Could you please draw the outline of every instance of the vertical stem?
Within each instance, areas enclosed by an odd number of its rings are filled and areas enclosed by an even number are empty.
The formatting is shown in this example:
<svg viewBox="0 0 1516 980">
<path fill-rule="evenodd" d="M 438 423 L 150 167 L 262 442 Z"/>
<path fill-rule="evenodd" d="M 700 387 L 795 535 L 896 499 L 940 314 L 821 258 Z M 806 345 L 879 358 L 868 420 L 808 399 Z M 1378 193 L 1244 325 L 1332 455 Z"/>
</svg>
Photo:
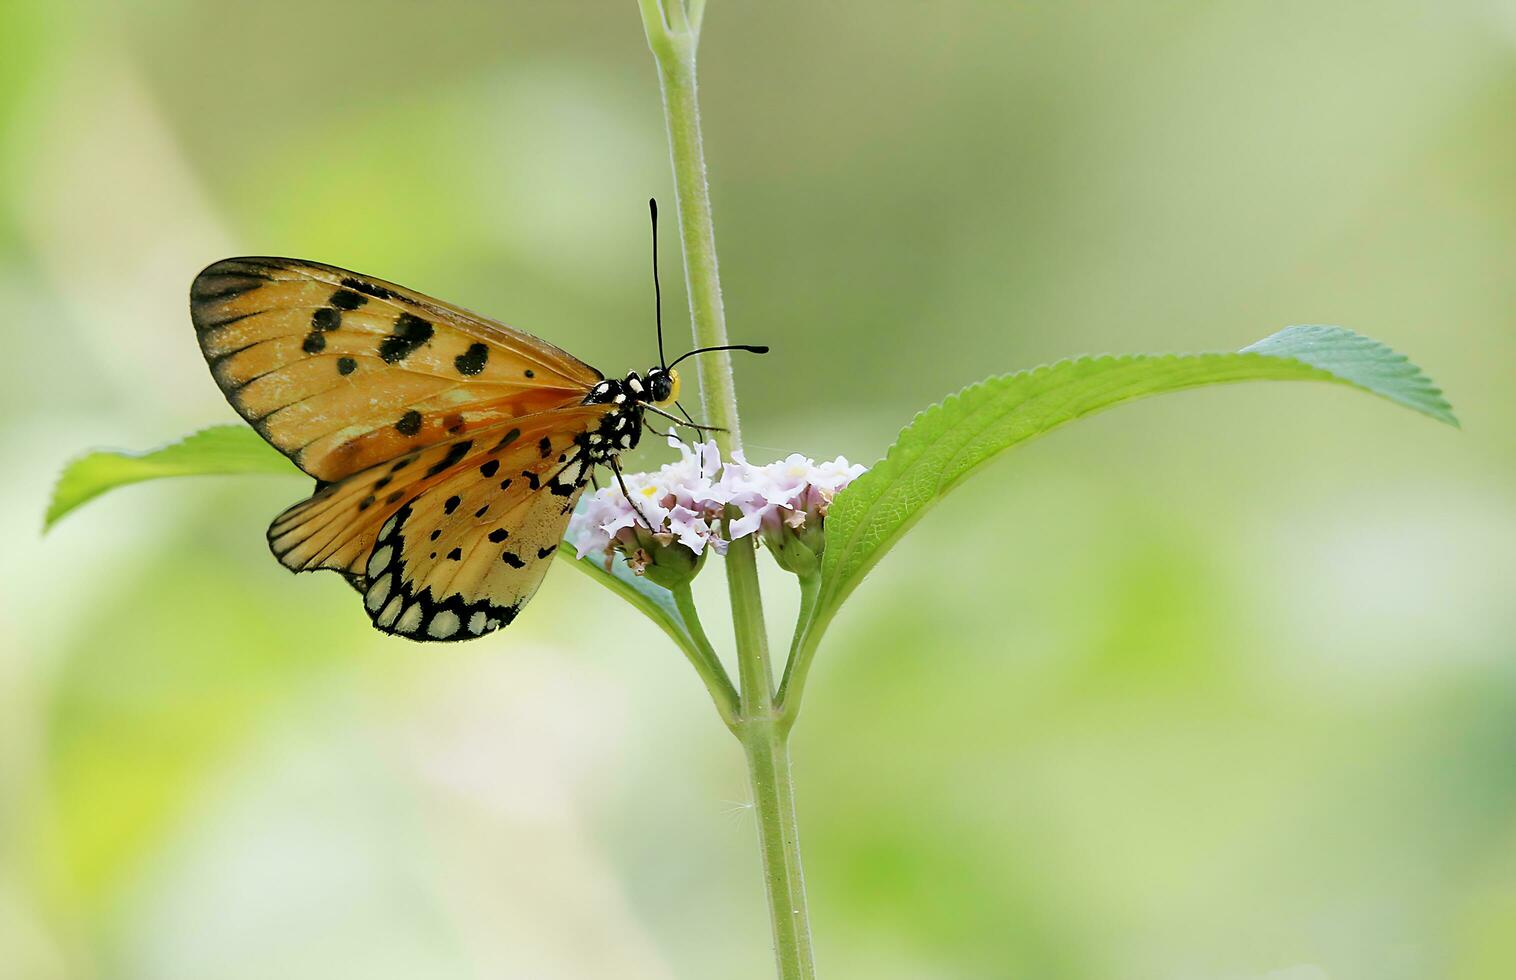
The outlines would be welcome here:
<svg viewBox="0 0 1516 980">
<path fill-rule="evenodd" d="M 760 846 L 778 969 L 781 980 L 815 980 L 815 970 L 799 843 L 793 784 L 786 735 L 771 721 L 750 724 L 740 735 L 748 763 L 755 812 L 760 830 Z"/>
<path fill-rule="evenodd" d="M 793 781 L 787 744 L 788 726 L 779 724 L 753 542 L 750 538 L 731 544 L 725 562 L 732 609 L 740 683 L 739 717 L 733 729 L 742 743 L 749 768 L 777 965 L 781 980 L 813 980 L 815 973 L 799 848 Z M 676 205 L 683 246 L 684 269 L 695 344 L 700 347 L 725 345 L 727 338 L 697 97 L 696 49 L 704 13 L 705 0 L 639 0 L 649 44 L 658 67 L 675 182 Z M 742 446 L 730 355 L 722 351 L 697 358 L 696 370 L 705 413 L 711 424 L 725 430 L 716 434 L 717 444 L 727 456 Z"/>
<path fill-rule="evenodd" d="M 667 57 L 658 58 L 676 192 L 676 209 L 682 236 L 686 284 L 695 344 L 698 348 L 728 344 L 699 115 L 694 43 L 677 44 Z M 728 431 L 715 433 L 717 442 L 725 455 L 742 446 L 730 354 L 723 351 L 693 359 L 706 414 L 712 425 Z"/>
</svg>

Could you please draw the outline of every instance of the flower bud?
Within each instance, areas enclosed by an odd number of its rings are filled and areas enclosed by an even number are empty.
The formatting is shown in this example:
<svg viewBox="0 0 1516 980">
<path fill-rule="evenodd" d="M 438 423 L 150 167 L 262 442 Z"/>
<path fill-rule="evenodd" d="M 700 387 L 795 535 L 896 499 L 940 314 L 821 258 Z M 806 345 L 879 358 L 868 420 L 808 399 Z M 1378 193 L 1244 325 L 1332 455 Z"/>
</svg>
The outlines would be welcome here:
<svg viewBox="0 0 1516 980">
<path fill-rule="evenodd" d="M 654 584 L 671 591 L 687 585 L 702 568 L 707 552 L 704 548 L 698 554 L 679 541 L 669 532 L 650 532 L 644 527 L 638 526 L 633 529 L 625 529 L 617 535 L 615 550 L 624 554 L 631 569 Z M 630 545 L 624 540 L 631 537 Z"/>
<path fill-rule="evenodd" d="M 782 568 L 802 577 L 808 577 L 819 572 L 825 537 L 822 514 L 818 511 L 786 511 L 773 526 L 764 526 L 760 532 L 760 538 Z"/>
</svg>

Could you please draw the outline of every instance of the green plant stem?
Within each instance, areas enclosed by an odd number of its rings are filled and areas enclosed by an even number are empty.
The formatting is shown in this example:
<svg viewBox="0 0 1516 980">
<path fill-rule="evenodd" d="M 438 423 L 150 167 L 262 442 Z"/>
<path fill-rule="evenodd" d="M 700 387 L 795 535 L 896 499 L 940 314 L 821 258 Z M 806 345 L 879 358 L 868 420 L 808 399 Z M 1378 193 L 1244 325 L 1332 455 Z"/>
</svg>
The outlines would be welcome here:
<svg viewBox="0 0 1516 980">
<path fill-rule="evenodd" d="M 701 348 L 728 344 L 698 106 L 695 54 L 698 36 L 694 30 L 677 30 L 666 27 L 658 0 L 640 0 L 649 39 L 658 67 L 675 182 L 676 209 L 682 238 L 685 276 L 695 344 Z M 693 361 L 708 421 L 719 430 L 714 437 L 724 454 L 742 446 L 730 355 L 727 351 L 704 355 Z M 668 0 L 669 21 L 683 22 L 685 16 L 680 0 Z"/>
<path fill-rule="evenodd" d="M 818 571 L 810 575 L 800 577 L 801 604 L 784 671 L 775 698 L 779 722 L 786 732 L 793 726 L 817 641 L 824 630 L 825 622 L 815 622 L 815 616 L 822 579 Z"/>
<path fill-rule="evenodd" d="M 740 684 L 739 716 L 732 729 L 742 743 L 750 774 L 780 980 L 810 980 L 815 976 L 797 830 L 793 780 L 787 744 L 788 726 L 778 722 L 753 541 L 748 539 L 731 544 L 725 562 L 733 618 Z M 648 40 L 658 68 L 675 183 L 675 197 L 683 248 L 684 268 L 695 346 L 719 346 L 728 343 L 698 107 L 696 53 L 704 11 L 704 0 L 639 0 Z M 727 457 L 742 445 L 730 355 L 722 351 L 696 359 L 698 385 L 708 423 L 719 428 L 715 441 Z"/>
<path fill-rule="evenodd" d="M 688 658 L 708 690 L 724 723 L 734 731 L 738 722 L 739 696 L 718 656 L 704 631 L 689 585 L 685 584 L 672 591 L 675 603 L 688 628 L 695 645 L 694 651 L 686 650 Z"/>
<path fill-rule="evenodd" d="M 800 855 L 793 783 L 786 734 L 774 720 L 747 723 L 739 733 L 747 759 L 755 813 L 760 829 L 760 842 L 764 879 L 768 894 L 778 973 L 783 980 L 814 980 L 815 971 L 803 873 Z"/>
</svg>

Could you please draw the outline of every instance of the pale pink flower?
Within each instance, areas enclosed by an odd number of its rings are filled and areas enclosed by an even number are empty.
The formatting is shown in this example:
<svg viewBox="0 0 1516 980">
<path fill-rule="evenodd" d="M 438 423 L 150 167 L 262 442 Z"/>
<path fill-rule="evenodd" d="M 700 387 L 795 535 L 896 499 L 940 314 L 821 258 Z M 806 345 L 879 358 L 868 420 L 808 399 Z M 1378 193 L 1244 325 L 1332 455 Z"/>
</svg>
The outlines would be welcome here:
<svg viewBox="0 0 1516 980">
<path fill-rule="evenodd" d="M 583 500 L 570 525 L 568 536 L 580 557 L 602 554 L 608 563 L 619 550 L 640 574 L 657 565 L 696 569 L 708 550 L 724 555 L 729 542 L 757 533 L 784 566 L 801 573 L 811 569 L 822 545 L 821 525 L 833 497 L 866 469 L 841 458 L 819 464 L 798 453 L 767 465 L 753 465 L 739 452 L 724 464 L 714 441 L 688 446 L 670 436 L 669 444 L 680 452 L 680 459 L 650 472 L 625 475 L 628 498 L 614 481 Z"/>
</svg>

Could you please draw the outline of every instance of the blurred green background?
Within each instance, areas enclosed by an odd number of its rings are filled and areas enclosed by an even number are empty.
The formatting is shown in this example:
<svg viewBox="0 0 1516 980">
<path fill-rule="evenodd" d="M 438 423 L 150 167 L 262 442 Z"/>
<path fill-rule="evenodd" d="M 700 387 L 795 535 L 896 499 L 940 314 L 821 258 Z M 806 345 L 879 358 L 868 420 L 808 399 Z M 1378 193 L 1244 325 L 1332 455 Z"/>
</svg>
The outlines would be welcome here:
<svg viewBox="0 0 1516 980">
<path fill-rule="evenodd" d="M 1408 352 L 1450 393 L 1464 432 L 1329 385 L 1258 385 L 1184 394 L 1122 408 L 1011 454 L 937 509 L 858 592 L 823 648 L 794 746 L 818 960 L 827 978 L 1500 979 L 1516 975 L 1516 331 L 1516 10 L 1509 2 L 767 3 L 709 0 L 701 90 L 731 333 L 777 351 L 738 364 L 746 437 L 760 461 L 794 450 L 871 462 L 914 411 L 976 378 L 1085 351 L 1235 349 L 1292 322 L 1342 323 Z M 0 5 L 0 446 L 5 462 L 0 570 L 0 975 L 21 978 L 767 978 L 773 969 L 742 759 L 688 668 L 650 624 L 584 579 L 559 569 L 508 635 L 442 650 L 381 638 L 337 576 L 290 577 L 265 552 L 265 522 L 309 487 L 296 479 L 202 479 L 145 484 L 101 499 L 40 538 L 43 504 L 61 463 L 87 447 L 149 447 L 232 416 L 200 360 L 186 312 L 187 283 L 210 260 L 245 253 L 312 257 L 404 283 L 536 332 L 612 372 L 654 361 L 644 199 L 672 197 L 655 76 L 634 2 L 41 2 Z M 793 587 L 776 572 L 766 594 L 776 636 L 793 620 Z M 719 569 L 699 581 L 713 636 L 726 639 Z M 679 326 L 683 291 L 670 232 L 665 294 Z"/>
</svg>

